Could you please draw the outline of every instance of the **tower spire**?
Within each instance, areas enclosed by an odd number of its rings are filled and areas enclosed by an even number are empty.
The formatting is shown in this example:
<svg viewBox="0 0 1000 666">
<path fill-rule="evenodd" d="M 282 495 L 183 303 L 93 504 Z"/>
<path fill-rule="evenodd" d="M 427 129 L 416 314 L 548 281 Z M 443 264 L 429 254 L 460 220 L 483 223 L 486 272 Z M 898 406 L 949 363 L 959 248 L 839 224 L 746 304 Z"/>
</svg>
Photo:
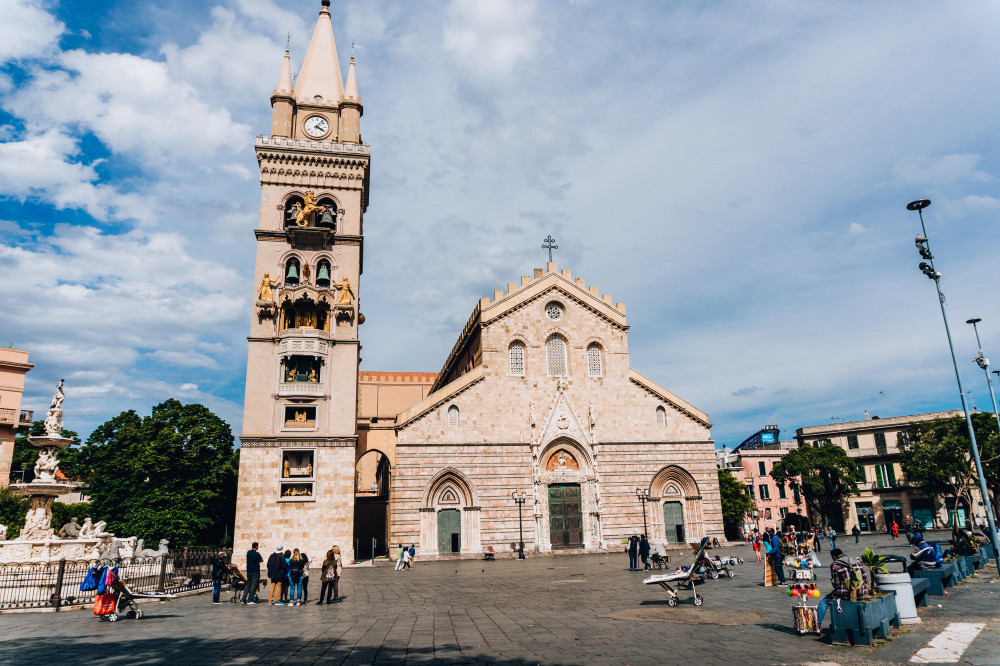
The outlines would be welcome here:
<svg viewBox="0 0 1000 666">
<path fill-rule="evenodd" d="M 286 48 L 283 61 L 282 69 L 278 84 L 273 94 L 291 95 L 293 91 L 290 68 L 290 51 Z"/>
<path fill-rule="evenodd" d="M 345 100 L 360 101 L 360 97 L 358 93 L 355 69 L 355 57 L 352 55 L 350 60 L 346 84 L 345 85 Z"/>
<path fill-rule="evenodd" d="M 330 105 L 337 105 L 344 95 L 344 86 L 336 49 L 329 8 L 330 0 L 322 0 L 322 7 L 307 51 L 295 84 L 294 94 L 297 102 L 311 104 L 321 100 Z"/>
</svg>

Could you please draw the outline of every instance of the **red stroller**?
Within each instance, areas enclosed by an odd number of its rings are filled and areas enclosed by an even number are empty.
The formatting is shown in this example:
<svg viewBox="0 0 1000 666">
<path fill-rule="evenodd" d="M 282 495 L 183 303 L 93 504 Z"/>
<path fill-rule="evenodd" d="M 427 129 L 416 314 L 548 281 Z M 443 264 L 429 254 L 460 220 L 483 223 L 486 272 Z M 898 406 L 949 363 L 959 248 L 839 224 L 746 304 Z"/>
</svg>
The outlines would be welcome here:
<svg viewBox="0 0 1000 666">
<path fill-rule="evenodd" d="M 139 619 L 144 615 L 136 602 L 137 599 L 173 599 L 176 595 L 161 593 L 138 593 L 134 592 L 112 572 L 108 574 L 111 579 L 104 594 L 95 596 L 94 613 L 103 621 L 115 622 L 121 617 L 132 619 Z"/>
</svg>

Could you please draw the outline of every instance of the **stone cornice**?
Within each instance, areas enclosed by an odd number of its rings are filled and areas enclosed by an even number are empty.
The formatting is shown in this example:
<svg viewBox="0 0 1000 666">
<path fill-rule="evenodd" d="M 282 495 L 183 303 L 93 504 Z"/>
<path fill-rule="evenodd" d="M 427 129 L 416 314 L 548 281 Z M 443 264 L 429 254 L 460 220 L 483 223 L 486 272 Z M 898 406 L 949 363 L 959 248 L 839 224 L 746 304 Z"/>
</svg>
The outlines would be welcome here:
<svg viewBox="0 0 1000 666">
<path fill-rule="evenodd" d="M 636 371 L 630 367 L 629 377 L 630 381 L 644 390 L 705 427 L 711 429 L 711 424 L 708 420 L 708 415 L 702 412 Z"/>
<path fill-rule="evenodd" d="M 444 403 L 453 399 L 485 379 L 485 369 L 481 366 L 459 377 L 435 392 L 430 394 L 422 400 L 397 416 L 397 428 L 403 428 L 418 420 Z"/>
<path fill-rule="evenodd" d="M 286 230 L 254 229 L 255 236 L 258 241 L 279 242 L 284 242 L 288 243 L 288 236 Z M 359 235 L 335 234 L 330 237 L 330 245 L 359 245 L 363 242 L 363 237 Z"/>
<path fill-rule="evenodd" d="M 357 443 L 357 436 L 351 436 L 331 438 L 327 437 L 321 438 L 297 438 L 293 439 L 267 436 L 258 437 L 246 435 L 241 435 L 240 439 L 242 448 L 331 448 L 354 447 Z"/>
</svg>

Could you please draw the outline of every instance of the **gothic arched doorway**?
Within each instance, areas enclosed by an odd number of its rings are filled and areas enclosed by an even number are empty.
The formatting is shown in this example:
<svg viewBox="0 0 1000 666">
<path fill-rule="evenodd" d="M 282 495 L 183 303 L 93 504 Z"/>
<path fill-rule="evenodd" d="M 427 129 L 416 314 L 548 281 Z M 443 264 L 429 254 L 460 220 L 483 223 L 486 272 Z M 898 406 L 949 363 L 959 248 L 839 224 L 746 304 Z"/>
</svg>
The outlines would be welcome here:
<svg viewBox="0 0 1000 666">
<path fill-rule="evenodd" d="M 446 555 L 481 552 L 479 511 L 474 488 L 470 480 L 460 471 L 454 468 L 446 468 L 438 473 L 426 487 L 421 515 L 420 531 L 420 552 L 429 555 Z"/>
<path fill-rule="evenodd" d="M 378 450 L 371 450 L 362 455 L 356 464 L 355 475 L 355 511 L 354 515 L 355 559 L 366 559 L 386 554 L 388 550 L 388 503 L 390 483 L 390 468 L 388 458 Z"/>
<path fill-rule="evenodd" d="M 650 525 L 655 537 L 661 535 L 671 545 L 696 542 L 705 535 L 702 509 L 702 500 L 697 483 L 688 471 L 677 465 L 669 465 L 661 469 L 653 478 L 650 489 L 650 496 L 658 497 L 662 505 L 663 523 Z"/>
</svg>

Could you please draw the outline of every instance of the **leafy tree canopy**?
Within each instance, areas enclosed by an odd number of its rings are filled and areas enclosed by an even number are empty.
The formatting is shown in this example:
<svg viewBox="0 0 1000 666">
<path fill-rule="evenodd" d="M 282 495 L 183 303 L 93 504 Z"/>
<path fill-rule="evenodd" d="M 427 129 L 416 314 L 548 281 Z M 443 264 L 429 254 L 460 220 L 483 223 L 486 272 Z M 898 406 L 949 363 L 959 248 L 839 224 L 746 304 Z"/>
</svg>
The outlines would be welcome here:
<svg viewBox="0 0 1000 666">
<path fill-rule="evenodd" d="M 91 500 L 93 518 L 107 520 L 109 530 L 119 535 L 135 535 L 151 543 L 165 537 L 174 546 L 220 543 L 235 515 L 237 459 L 230 425 L 200 404 L 184 405 L 173 398 L 153 407 L 150 416 L 140 417 L 134 410 L 123 412 L 95 429 L 80 452 L 79 461 Z"/>
<path fill-rule="evenodd" d="M 724 525 L 729 528 L 741 525 L 745 520 L 746 516 L 753 512 L 754 502 L 742 483 L 729 470 L 719 470 L 718 474 Z"/>
<path fill-rule="evenodd" d="M 970 501 L 969 489 L 978 483 L 971 451 L 971 444 L 964 416 L 913 423 L 902 434 L 900 452 L 901 467 L 907 479 L 919 483 L 931 493 L 965 498 Z M 991 413 L 972 413 L 971 417 L 988 486 L 995 506 L 1000 485 L 1000 443 L 995 416 Z"/>
<path fill-rule="evenodd" d="M 29 507 L 29 500 L 16 496 L 6 486 L 0 489 L 0 524 L 7 526 L 7 539 L 13 539 L 17 537 L 24 525 L 26 513 Z"/>
<path fill-rule="evenodd" d="M 830 517 L 842 515 L 842 504 L 847 497 L 859 494 L 856 485 L 857 467 L 845 450 L 826 440 L 813 445 L 807 442 L 800 447 L 789 451 L 773 466 L 770 476 L 779 484 L 787 484 L 794 490 L 799 490 L 810 509 L 812 518 L 825 524 Z"/>
</svg>

